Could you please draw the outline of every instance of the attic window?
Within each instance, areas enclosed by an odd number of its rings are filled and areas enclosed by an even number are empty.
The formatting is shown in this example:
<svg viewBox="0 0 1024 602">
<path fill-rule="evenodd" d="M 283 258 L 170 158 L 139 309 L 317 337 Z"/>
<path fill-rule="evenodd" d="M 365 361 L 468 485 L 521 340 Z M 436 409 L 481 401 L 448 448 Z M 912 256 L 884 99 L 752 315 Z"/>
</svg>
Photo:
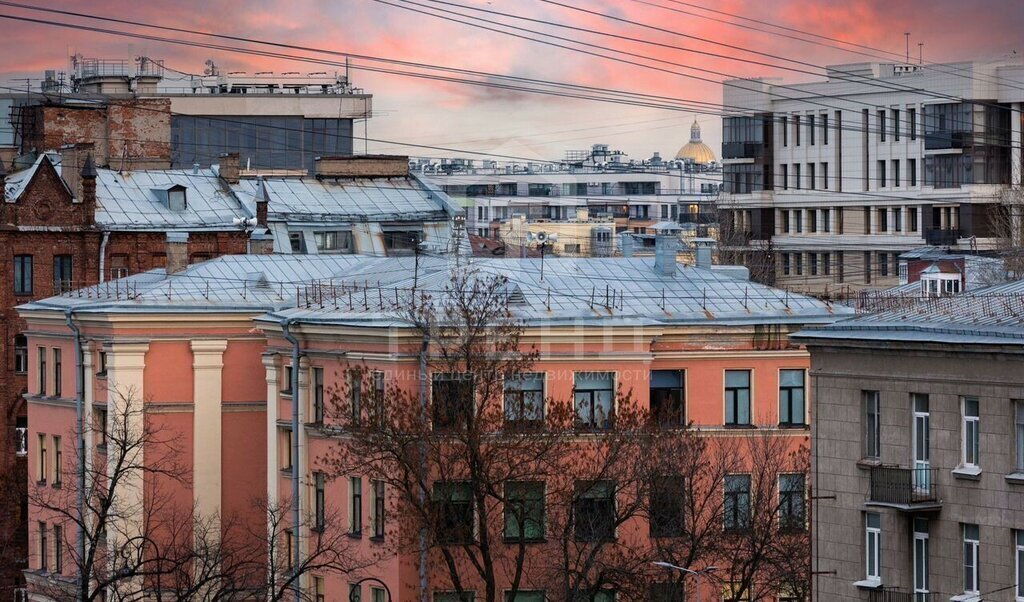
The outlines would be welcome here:
<svg viewBox="0 0 1024 602">
<path fill-rule="evenodd" d="M 521 305 L 526 303 L 525 297 L 519 286 L 515 284 L 510 284 L 504 287 L 508 305 Z"/>
<path fill-rule="evenodd" d="M 187 205 L 186 192 L 186 188 L 178 186 L 170 188 L 167 192 L 168 204 L 168 208 L 174 211 L 182 211 L 186 209 Z"/>
</svg>

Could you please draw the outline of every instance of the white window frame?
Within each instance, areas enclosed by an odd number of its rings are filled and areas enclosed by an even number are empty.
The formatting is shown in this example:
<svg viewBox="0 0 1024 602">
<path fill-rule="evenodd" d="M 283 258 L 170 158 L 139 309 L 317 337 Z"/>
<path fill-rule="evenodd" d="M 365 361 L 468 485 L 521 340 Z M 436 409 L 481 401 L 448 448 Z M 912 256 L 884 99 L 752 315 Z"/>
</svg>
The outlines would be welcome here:
<svg viewBox="0 0 1024 602">
<path fill-rule="evenodd" d="M 964 582 L 964 594 L 979 595 L 979 570 L 980 548 L 980 526 L 966 523 L 961 525 L 961 529 L 963 537 L 962 563 Z M 967 531 L 968 527 L 974 527 L 979 530 L 979 534 L 977 538 L 968 538 Z M 971 567 L 968 566 L 968 550 L 971 554 Z M 970 578 L 972 587 L 968 589 L 968 578 Z"/>
<path fill-rule="evenodd" d="M 881 515 L 877 513 L 869 513 L 864 514 L 865 534 L 865 576 L 867 581 L 877 582 L 881 583 L 881 575 L 880 570 L 881 564 L 880 560 L 881 544 Z M 878 521 L 878 527 L 874 527 L 870 526 L 870 517 L 877 517 Z M 872 564 L 872 550 L 874 553 L 874 567 Z"/>
<path fill-rule="evenodd" d="M 1018 473 L 1024 473 L 1024 400 L 1014 400 L 1014 412 L 1015 420 L 1014 424 L 1015 432 L 1015 447 L 1016 451 L 1015 464 L 1015 471 Z"/>
<path fill-rule="evenodd" d="M 961 463 L 964 468 L 978 468 L 980 464 L 980 404 L 977 398 L 964 396 L 961 400 L 962 433 L 961 442 Z M 972 400 L 979 407 L 974 416 L 967 416 L 967 403 Z"/>
<path fill-rule="evenodd" d="M 1019 602 L 1024 602 L 1024 530 L 1020 529 L 1014 529 L 1015 545 L 1015 599 Z"/>
<path fill-rule="evenodd" d="M 864 416 L 864 454 L 866 458 L 877 459 L 881 458 L 881 414 L 880 391 L 862 391 L 862 401 Z M 869 422 L 869 417 L 874 415 L 874 422 Z M 874 412 L 869 412 L 869 403 Z"/>
<path fill-rule="evenodd" d="M 914 518 L 913 531 L 914 540 L 913 557 L 913 582 L 915 594 L 926 594 L 930 593 L 929 586 L 929 570 L 930 566 L 929 555 L 929 527 L 927 519 L 923 518 Z M 918 566 L 922 561 L 924 569 L 923 574 L 924 583 L 919 582 L 918 577 Z M 923 551 L 923 555 L 919 553 L 919 541 Z M 917 524 L 924 524 L 924 529 L 920 530 Z"/>
</svg>

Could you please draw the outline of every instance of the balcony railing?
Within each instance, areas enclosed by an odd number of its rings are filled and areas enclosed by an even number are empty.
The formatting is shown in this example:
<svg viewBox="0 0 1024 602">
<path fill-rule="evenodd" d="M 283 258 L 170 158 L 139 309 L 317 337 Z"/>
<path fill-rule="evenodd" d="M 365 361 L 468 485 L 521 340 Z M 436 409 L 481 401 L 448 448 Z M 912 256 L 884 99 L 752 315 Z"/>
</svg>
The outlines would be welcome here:
<svg viewBox="0 0 1024 602">
<path fill-rule="evenodd" d="M 932 245 L 955 245 L 962 234 L 960 230 L 956 229 L 940 229 L 934 228 L 925 230 L 925 239 L 927 244 Z"/>
<path fill-rule="evenodd" d="M 898 590 L 889 588 L 891 589 L 879 589 L 870 591 L 868 598 L 869 602 L 939 602 L 939 597 L 937 593 L 917 593 Z"/>
<path fill-rule="evenodd" d="M 939 501 L 936 490 L 937 469 L 928 467 L 909 468 L 893 466 L 877 466 L 870 469 L 870 492 L 869 503 L 892 506 L 907 510 L 938 507 Z"/>
<path fill-rule="evenodd" d="M 16 427 L 14 435 L 15 441 L 15 448 L 17 456 L 26 456 L 28 452 L 28 429 L 25 427 Z"/>
<path fill-rule="evenodd" d="M 750 158 L 758 158 L 764 155 L 764 144 L 759 142 L 731 142 L 722 144 L 722 157 L 725 159 Z"/>
<path fill-rule="evenodd" d="M 963 131 L 958 131 L 941 130 L 937 131 L 927 132 L 924 134 L 925 150 L 956 149 L 965 148 L 971 146 L 973 141 L 973 137 L 971 132 Z"/>
</svg>

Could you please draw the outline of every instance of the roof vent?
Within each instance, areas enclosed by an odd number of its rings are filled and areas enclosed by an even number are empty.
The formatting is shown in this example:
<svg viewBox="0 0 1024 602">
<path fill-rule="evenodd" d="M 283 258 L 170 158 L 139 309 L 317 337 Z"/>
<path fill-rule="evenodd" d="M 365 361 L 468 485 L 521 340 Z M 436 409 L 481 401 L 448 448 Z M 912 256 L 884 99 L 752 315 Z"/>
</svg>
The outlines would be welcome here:
<svg viewBox="0 0 1024 602">
<path fill-rule="evenodd" d="M 272 287 L 264 272 L 250 272 L 245 275 L 246 285 L 253 290 L 272 290 Z"/>
<path fill-rule="evenodd" d="M 519 286 L 513 283 L 505 285 L 504 290 L 508 305 L 522 305 L 526 304 L 526 299 L 524 294 Z"/>
</svg>

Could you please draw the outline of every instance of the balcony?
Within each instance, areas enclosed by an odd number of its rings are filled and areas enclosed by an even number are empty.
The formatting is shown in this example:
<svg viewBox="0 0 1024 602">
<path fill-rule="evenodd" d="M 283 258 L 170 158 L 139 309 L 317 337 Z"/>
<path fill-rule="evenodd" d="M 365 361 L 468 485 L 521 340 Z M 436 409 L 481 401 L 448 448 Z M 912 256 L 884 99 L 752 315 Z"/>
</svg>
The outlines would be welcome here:
<svg viewBox="0 0 1024 602">
<path fill-rule="evenodd" d="M 958 229 L 946 229 L 933 228 L 925 230 L 924 235 L 925 240 L 928 245 L 943 246 L 948 246 L 957 244 L 958 240 L 962 236 L 962 232 Z"/>
<path fill-rule="evenodd" d="M 870 487 L 869 500 L 865 505 L 890 507 L 909 512 L 939 510 L 942 504 L 937 495 L 936 488 L 937 468 L 909 468 L 883 465 L 872 467 L 870 471 Z"/>
<path fill-rule="evenodd" d="M 938 602 L 940 598 L 937 593 L 914 593 L 891 588 L 871 590 L 868 597 L 869 602 Z"/>
<path fill-rule="evenodd" d="M 764 144 L 760 142 L 729 142 L 722 145 L 722 155 L 723 159 L 753 158 L 754 159 L 762 157 L 764 153 Z"/>
<path fill-rule="evenodd" d="M 687 224 L 691 223 L 696 224 L 710 224 L 718 221 L 718 214 L 715 212 L 703 212 L 693 213 L 685 212 L 679 214 L 678 222 L 683 224 Z"/>
<path fill-rule="evenodd" d="M 925 150 L 956 149 L 960 149 L 972 146 L 973 140 L 972 132 L 966 131 L 958 131 L 940 130 L 938 131 L 926 132 L 924 136 Z"/>
</svg>

